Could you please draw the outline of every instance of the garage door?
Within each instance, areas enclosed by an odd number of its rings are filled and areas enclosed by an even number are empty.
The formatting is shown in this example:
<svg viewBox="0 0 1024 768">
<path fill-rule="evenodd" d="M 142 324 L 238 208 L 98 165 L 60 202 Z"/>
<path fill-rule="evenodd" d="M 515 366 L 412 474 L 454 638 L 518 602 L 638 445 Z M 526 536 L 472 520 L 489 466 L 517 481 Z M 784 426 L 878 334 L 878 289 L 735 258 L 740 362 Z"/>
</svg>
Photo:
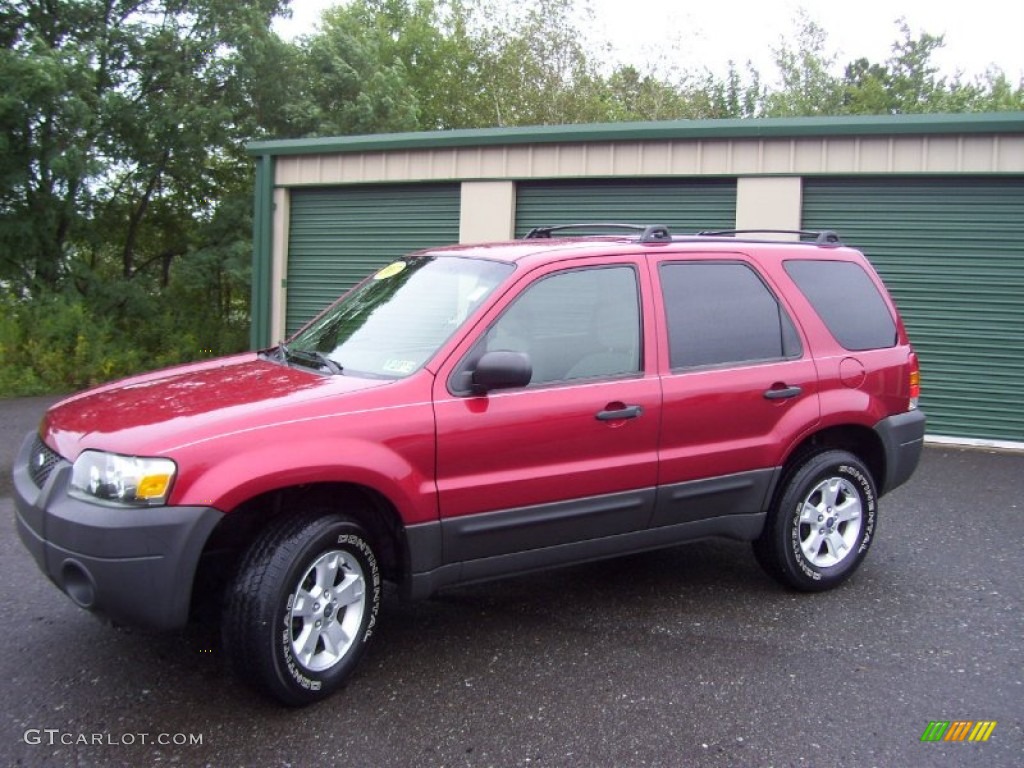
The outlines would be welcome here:
<svg viewBox="0 0 1024 768">
<path fill-rule="evenodd" d="M 845 242 L 864 250 L 886 281 L 900 309 L 922 363 L 923 388 L 922 405 L 929 417 L 929 434 L 1024 442 L 1024 271 L 1024 178 L 992 178 L 866 179 L 807 179 L 804 185 L 804 227 L 837 229 Z"/>
<path fill-rule="evenodd" d="M 369 274 L 402 255 L 421 248 L 458 242 L 460 191 L 458 184 L 440 185 L 365 186 L 338 188 L 294 189 L 291 193 L 287 280 L 286 329 L 289 335 L 339 296 Z"/>
<path fill-rule="evenodd" d="M 667 225 L 675 233 L 694 232 L 703 229 L 727 229 L 735 227 L 736 195 L 736 180 L 672 180 L 615 180 L 565 181 L 520 184 L 517 189 L 516 235 L 521 237 L 534 227 L 567 223 L 606 222 Z"/>
</svg>

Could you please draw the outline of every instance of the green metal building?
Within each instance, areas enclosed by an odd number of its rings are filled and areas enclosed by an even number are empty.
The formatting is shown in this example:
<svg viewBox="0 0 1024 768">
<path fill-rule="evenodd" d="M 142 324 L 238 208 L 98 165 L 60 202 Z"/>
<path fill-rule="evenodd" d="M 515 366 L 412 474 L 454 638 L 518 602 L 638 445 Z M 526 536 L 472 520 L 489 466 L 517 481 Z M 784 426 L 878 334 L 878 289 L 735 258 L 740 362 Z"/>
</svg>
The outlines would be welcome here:
<svg viewBox="0 0 1024 768">
<path fill-rule="evenodd" d="M 668 224 L 677 233 L 713 228 L 764 229 L 832 229 L 868 255 L 890 287 L 921 358 L 930 436 L 997 444 L 1024 441 L 1024 112 L 995 114 L 661 122 L 455 131 L 258 142 L 247 147 L 256 164 L 254 273 L 252 345 L 263 348 L 290 334 L 362 277 L 405 252 L 433 245 L 509 239 L 541 224 L 600 221 Z"/>
</svg>

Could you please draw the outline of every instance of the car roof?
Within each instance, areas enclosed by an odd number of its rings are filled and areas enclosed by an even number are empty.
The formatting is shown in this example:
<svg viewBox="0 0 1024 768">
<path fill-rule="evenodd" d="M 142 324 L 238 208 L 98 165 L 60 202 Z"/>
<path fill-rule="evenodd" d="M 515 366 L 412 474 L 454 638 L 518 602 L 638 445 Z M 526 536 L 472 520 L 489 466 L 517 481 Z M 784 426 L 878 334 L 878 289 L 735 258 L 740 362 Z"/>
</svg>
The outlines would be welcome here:
<svg viewBox="0 0 1024 768">
<path fill-rule="evenodd" d="M 474 244 L 464 244 L 436 247 L 421 251 L 425 255 L 438 256 L 445 255 L 533 265 L 576 258 L 634 254 L 649 251 L 653 256 L 667 252 L 675 254 L 698 253 L 743 253 L 760 257 L 858 258 L 863 256 L 859 251 L 844 246 L 834 232 L 818 233 L 794 232 L 785 234 L 818 236 L 815 240 L 770 240 L 747 237 L 745 233 L 730 231 L 681 235 L 669 235 L 667 239 L 648 240 L 634 235 L 588 235 L 561 237 L 537 236 L 514 240 Z"/>
</svg>

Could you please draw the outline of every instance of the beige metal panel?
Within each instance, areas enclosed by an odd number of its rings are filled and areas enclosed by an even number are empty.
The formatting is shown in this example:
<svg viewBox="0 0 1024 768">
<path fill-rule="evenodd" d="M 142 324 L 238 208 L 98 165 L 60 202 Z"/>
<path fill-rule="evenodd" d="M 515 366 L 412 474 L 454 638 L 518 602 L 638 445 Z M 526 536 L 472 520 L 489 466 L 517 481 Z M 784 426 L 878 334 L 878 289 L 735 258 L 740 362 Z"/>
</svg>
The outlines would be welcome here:
<svg viewBox="0 0 1024 768">
<path fill-rule="evenodd" d="M 1018 136 L 1000 136 L 995 138 L 993 153 L 997 168 L 1000 172 L 1019 173 L 1024 173 L 1024 135 Z"/>
<path fill-rule="evenodd" d="M 453 153 L 456 163 L 456 174 L 454 178 L 460 178 L 479 179 L 496 176 L 501 176 L 500 165 L 502 153 L 483 148 L 476 148 Z M 498 173 L 490 174 L 484 169 L 489 166 Z"/>
<path fill-rule="evenodd" d="M 922 155 L 924 169 L 929 172 L 958 172 L 961 165 L 960 161 L 961 155 L 959 150 L 961 143 L 958 137 L 929 137 L 923 142 Z"/>
<path fill-rule="evenodd" d="M 585 176 L 615 176 L 615 158 L 616 144 L 588 144 L 586 155 L 586 165 L 582 170 Z M 568 169 L 563 167 L 558 175 L 563 175 Z"/>
<path fill-rule="evenodd" d="M 697 173 L 703 175 L 729 175 L 733 173 L 733 148 L 734 142 L 724 141 L 700 142 L 698 161 L 698 168 Z"/>
<path fill-rule="evenodd" d="M 426 151 L 403 152 L 406 169 L 406 179 L 432 178 L 432 172 L 435 153 Z"/>
<path fill-rule="evenodd" d="M 287 274 L 290 209 L 290 194 L 287 189 L 277 188 L 274 192 L 274 213 L 272 242 L 270 340 L 273 344 L 284 338 L 287 295 L 286 278 Z"/>
<path fill-rule="evenodd" d="M 801 226 L 802 204 L 802 180 L 798 177 L 778 177 L 754 176 L 737 179 L 736 220 L 736 229 L 779 229 L 798 230 Z M 784 235 L 766 235 L 766 237 L 783 240 L 795 240 L 799 237 Z"/>
<path fill-rule="evenodd" d="M 726 172 L 758 173 L 763 171 L 763 153 L 764 143 L 759 141 L 749 141 L 747 142 L 729 142 L 730 151 L 728 158 L 729 165 Z"/>
<path fill-rule="evenodd" d="M 1024 173 L 1024 136 L 963 135 L 911 136 L 820 137 L 719 140 L 637 141 L 448 148 L 280 157 L 277 161 L 276 185 L 285 186 L 454 180 L 523 179 L 649 176 L 714 176 L 918 173 Z"/>
<path fill-rule="evenodd" d="M 771 140 L 762 142 L 762 149 L 761 153 L 762 165 L 760 172 L 767 173 L 792 173 L 795 160 L 795 147 L 792 141 Z"/>
<path fill-rule="evenodd" d="M 669 142 L 656 142 L 639 146 L 643 146 L 643 151 L 639 153 L 637 175 L 649 176 L 654 175 L 666 175 L 672 172 L 674 158 L 673 153 L 673 144 Z"/>
<path fill-rule="evenodd" d="M 611 144 L 612 156 L 613 174 L 617 176 L 635 176 L 642 175 L 643 163 L 643 158 L 650 146 L 640 143 Z"/>
<path fill-rule="evenodd" d="M 823 165 L 822 172 L 835 174 L 840 173 L 855 173 L 858 169 L 860 153 L 860 139 L 853 138 L 851 139 L 838 139 L 826 142 L 822 147 L 823 157 Z"/>
<path fill-rule="evenodd" d="M 901 173 L 920 173 L 926 171 L 927 141 L 912 137 L 901 137 L 891 139 L 893 149 L 892 153 L 893 161 L 892 172 Z"/>
<path fill-rule="evenodd" d="M 553 171 L 558 171 L 561 176 L 560 169 L 569 168 L 586 168 L 588 154 L 590 146 L 582 145 L 551 145 L 548 152 L 540 153 L 541 162 L 550 162 L 549 168 Z M 535 175 L 543 175 L 544 168 L 534 169 L 540 172 Z"/>
<path fill-rule="evenodd" d="M 481 152 L 480 157 L 479 178 L 502 178 L 507 176 L 505 169 L 507 165 L 508 150 L 504 147 Z"/>
<path fill-rule="evenodd" d="M 510 181 L 466 182 L 461 184 L 460 217 L 460 228 L 459 241 L 466 244 L 498 241 L 512 239 L 514 235 L 515 207 L 516 203 L 516 184 Z"/>
</svg>

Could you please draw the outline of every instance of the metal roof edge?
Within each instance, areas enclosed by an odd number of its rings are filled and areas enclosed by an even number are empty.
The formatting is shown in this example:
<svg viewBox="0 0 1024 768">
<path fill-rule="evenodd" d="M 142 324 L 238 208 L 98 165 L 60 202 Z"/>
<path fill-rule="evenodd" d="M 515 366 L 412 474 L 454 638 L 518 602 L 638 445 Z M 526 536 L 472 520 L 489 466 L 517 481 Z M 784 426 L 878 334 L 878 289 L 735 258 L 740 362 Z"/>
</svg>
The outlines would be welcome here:
<svg viewBox="0 0 1024 768">
<path fill-rule="evenodd" d="M 249 156 L 282 156 L 454 148 L 566 143 L 722 139 L 753 139 L 846 136 L 990 134 L 1024 134 L 1024 112 L 941 114 L 704 120 L 689 120 L 493 128 L 254 141 L 245 145 Z"/>
</svg>

